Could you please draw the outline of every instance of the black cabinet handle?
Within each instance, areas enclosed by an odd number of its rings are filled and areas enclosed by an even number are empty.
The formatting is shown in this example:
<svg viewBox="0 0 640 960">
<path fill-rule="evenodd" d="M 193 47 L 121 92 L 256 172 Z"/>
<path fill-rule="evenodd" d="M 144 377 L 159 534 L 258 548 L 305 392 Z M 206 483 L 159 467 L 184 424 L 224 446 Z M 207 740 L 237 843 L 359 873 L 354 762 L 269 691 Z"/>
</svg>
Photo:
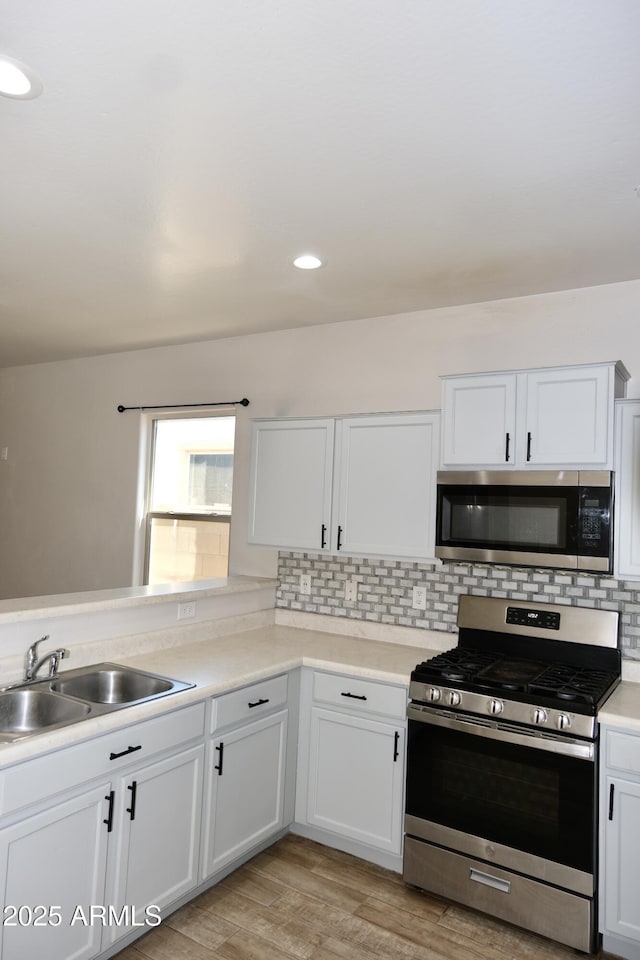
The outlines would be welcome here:
<svg viewBox="0 0 640 960">
<path fill-rule="evenodd" d="M 531 462 L 531 451 L 532 435 L 529 431 L 527 434 L 527 451 L 526 458 L 527 462 Z"/>
<path fill-rule="evenodd" d="M 248 708 L 252 708 L 265 704 L 269 702 L 269 698 L 265 699 L 260 699 L 257 701 L 248 703 Z"/>
<path fill-rule="evenodd" d="M 614 803 L 614 793 L 615 785 L 610 783 L 609 800 L 609 806 L 608 817 L 609 821 L 613 821 Z"/>
<path fill-rule="evenodd" d="M 137 746 L 130 746 L 126 749 L 120 752 L 111 752 L 109 759 L 113 760 L 124 756 L 142 749 L 142 744 Z"/>
<path fill-rule="evenodd" d="M 321 549 L 325 548 L 326 544 L 326 529 L 327 529 L 325 524 L 321 524 Z"/>
<path fill-rule="evenodd" d="M 394 737 L 394 749 L 393 762 L 397 762 L 399 755 L 399 741 L 400 735 L 398 731 L 396 731 Z"/>
<path fill-rule="evenodd" d="M 356 695 L 349 692 L 341 692 L 341 696 L 354 699 L 365 701 L 368 699 L 365 695 Z"/>
<path fill-rule="evenodd" d="M 221 776 L 223 772 L 223 759 L 224 745 L 222 742 L 215 748 L 219 753 L 219 763 L 216 765 L 214 765 L 214 769 L 218 771 L 219 776 Z"/>
<path fill-rule="evenodd" d="M 135 814 L 137 793 L 137 781 L 133 781 L 132 784 L 128 785 L 127 789 L 131 791 L 131 806 L 125 809 L 130 815 L 130 819 L 132 822 L 135 818 Z"/>
<path fill-rule="evenodd" d="M 336 549 L 339 550 L 341 549 L 341 539 L 343 530 L 341 526 L 339 524 L 338 528 Z"/>
<path fill-rule="evenodd" d="M 104 797 L 109 803 L 107 818 L 103 820 L 103 823 L 107 825 L 107 832 L 112 832 L 113 827 L 113 823 L 114 801 L 115 791 L 111 790 L 109 794 Z"/>
<path fill-rule="evenodd" d="M 509 462 L 510 456 L 510 435 L 507 431 L 506 435 L 505 454 L 505 462 Z"/>
</svg>

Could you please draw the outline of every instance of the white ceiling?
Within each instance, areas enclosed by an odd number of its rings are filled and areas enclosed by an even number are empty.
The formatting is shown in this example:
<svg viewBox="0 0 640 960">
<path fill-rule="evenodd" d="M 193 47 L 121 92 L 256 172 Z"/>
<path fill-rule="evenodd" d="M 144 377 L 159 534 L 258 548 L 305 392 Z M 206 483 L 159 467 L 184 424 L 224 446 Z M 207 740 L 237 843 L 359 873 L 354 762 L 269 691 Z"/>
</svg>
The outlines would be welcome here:
<svg viewBox="0 0 640 960">
<path fill-rule="evenodd" d="M 45 93 L 31 102 L 0 98 L 0 366 L 208 339 L 640 278 L 640 3 L 636 0 L 176 0 L 0 0 L 0 53 L 25 61 L 41 78 Z M 310 250 L 327 260 L 316 272 L 294 270 L 291 257 Z"/>
</svg>

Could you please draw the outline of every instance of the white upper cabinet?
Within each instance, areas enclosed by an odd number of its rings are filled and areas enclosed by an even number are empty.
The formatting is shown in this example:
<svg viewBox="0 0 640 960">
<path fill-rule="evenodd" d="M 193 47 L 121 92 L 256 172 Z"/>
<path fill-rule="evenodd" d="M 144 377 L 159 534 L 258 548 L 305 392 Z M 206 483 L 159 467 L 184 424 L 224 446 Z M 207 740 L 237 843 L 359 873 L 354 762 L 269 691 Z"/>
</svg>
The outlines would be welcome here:
<svg viewBox="0 0 640 960">
<path fill-rule="evenodd" d="M 248 543 L 296 549 L 319 551 L 327 546 L 331 519 L 334 419 L 282 420 L 253 421 Z"/>
<path fill-rule="evenodd" d="M 338 421 L 337 460 L 334 485 L 335 493 L 334 528 L 336 548 L 355 555 L 380 555 L 392 557 L 432 557 L 434 553 L 435 521 L 435 474 L 439 445 L 439 417 L 433 413 L 395 416 L 365 416 Z"/>
<path fill-rule="evenodd" d="M 249 542 L 286 549 L 405 558 L 431 558 L 434 554 L 435 500 L 435 476 L 439 447 L 439 413 L 411 413 L 403 414 L 366 415 L 332 420 L 254 421 L 249 513 Z"/>
<path fill-rule="evenodd" d="M 480 464 L 490 466 L 512 465 L 515 461 L 516 397 L 516 374 L 497 374 L 488 376 L 471 376 L 446 378 L 443 382 L 443 465 L 450 466 Z"/>
<path fill-rule="evenodd" d="M 606 363 L 493 374 L 447 377 L 443 379 L 443 430 L 442 465 L 447 468 L 474 467 L 537 469 L 558 468 L 613 468 L 613 424 L 615 399 L 624 395 L 627 372 L 621 363 Z"/>
<path fill-rule="evenodd" d="M 615 475 L 615 537 L 614 574 L 619 578 L 640 579 L 640 400 L 620 401 L 616 406 L 616 452 Z"/>
</svg>

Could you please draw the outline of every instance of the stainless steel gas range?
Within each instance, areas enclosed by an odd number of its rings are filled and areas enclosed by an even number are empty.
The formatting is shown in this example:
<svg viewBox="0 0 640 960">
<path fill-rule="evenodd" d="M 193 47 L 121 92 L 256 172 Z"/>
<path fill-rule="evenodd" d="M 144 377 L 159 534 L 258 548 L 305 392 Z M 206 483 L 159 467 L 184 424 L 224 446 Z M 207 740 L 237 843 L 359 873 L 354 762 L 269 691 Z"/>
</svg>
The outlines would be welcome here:
<svg viewBox="0 0 640 960">
<path fill-rule="evenodd" d="M 417 666 L 411 676 L 409 707 L 404 862 L 404 879 L 408 883 L 475 908 L 589 953 L 597 950 L 597 830 L 598 710 L 620 681 L 621 657 L 618 645 L 618 613 L 608 611 L 462 595 L 458 611 L 459 646 Z"/>
</svg>

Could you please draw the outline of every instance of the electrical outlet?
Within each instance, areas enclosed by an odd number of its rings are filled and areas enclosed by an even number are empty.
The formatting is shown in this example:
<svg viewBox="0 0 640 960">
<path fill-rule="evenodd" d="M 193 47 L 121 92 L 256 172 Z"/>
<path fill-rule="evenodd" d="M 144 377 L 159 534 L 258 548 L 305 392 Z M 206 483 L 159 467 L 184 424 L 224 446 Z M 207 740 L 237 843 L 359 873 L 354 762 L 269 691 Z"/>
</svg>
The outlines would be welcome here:
<svg viewBox="0 0 640 960">
<path fill-rule="evenodd" d="M 311 575 L 307 574 L 300 574 L 300 593 L 304 595 L 311 595 Z"/>
<path fill-rule="evenodd" d="M 189 601 L 187 602 L 179 603 L 178 606 L 177 619 L 180 620 L 190 619 L 195 617 L 196 607 L 196 601 Z"/>
<path fill-rule="evenodd" d="M 414 586 L 413 591 L 413 596 L 412 605 L 413 609 L 426 610 L 426 587 L 422 586 Z"/>
<path fill-rule="evenodd" d="M 348 579 L 345 583 L 345 601 L 353 602 L 357 601 L 358 597 L 358 582 L 353 579 Z"/>
</svg>

